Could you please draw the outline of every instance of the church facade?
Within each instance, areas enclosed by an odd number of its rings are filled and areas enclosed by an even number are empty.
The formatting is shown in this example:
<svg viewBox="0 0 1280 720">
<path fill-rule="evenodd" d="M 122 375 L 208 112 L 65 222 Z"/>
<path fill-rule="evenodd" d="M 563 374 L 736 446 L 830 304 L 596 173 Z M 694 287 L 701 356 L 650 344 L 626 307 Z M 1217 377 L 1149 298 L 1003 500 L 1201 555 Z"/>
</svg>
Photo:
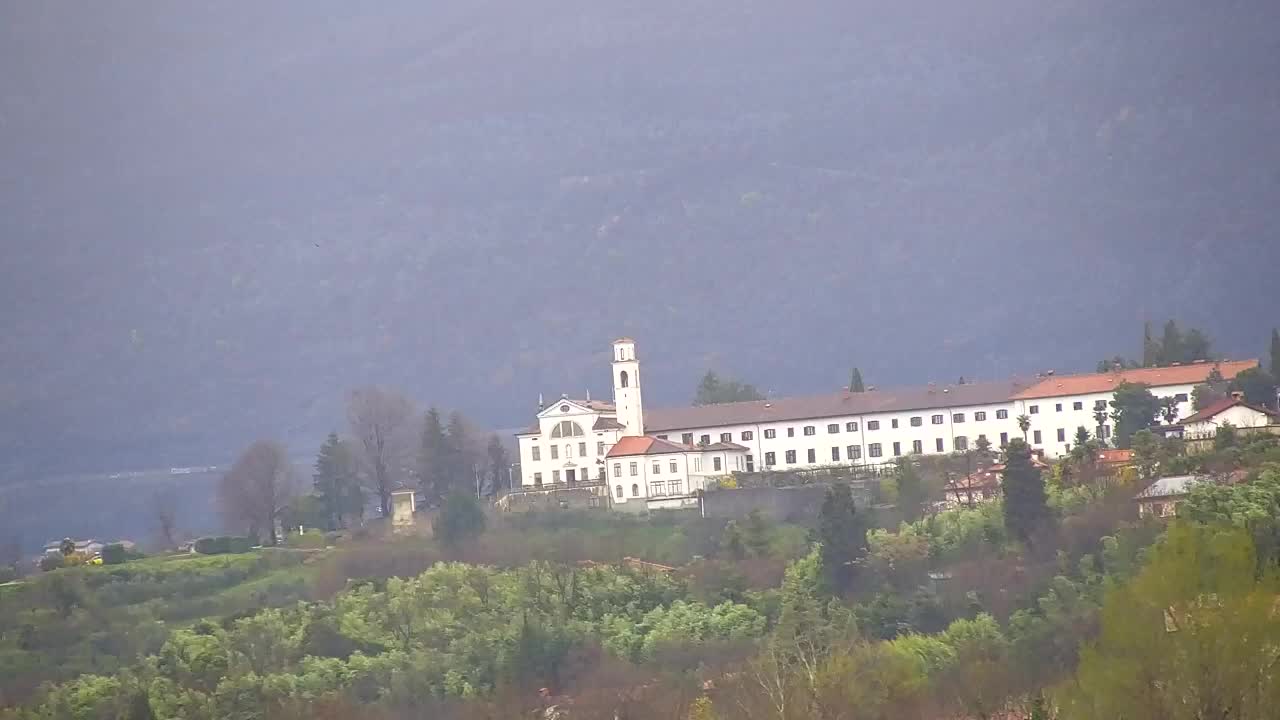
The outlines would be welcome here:
<svg viewBox="0 0 1280 720">
<path fill-rule="evenodd" d="M 566 398 L 543 406 L 531 427 L 518 435 L 522 485 L 526 488 L 591 485 L 615 507 L 637 510 L 695 505 L 697 493 L 714 480 L 734 473 L 767 470 L 800 470 L 839 465 L 881 465 L 903 455 L 965 452 L 984 439 L 995 449 L 1024 434 L 1017 418 L 1024 416 L 1031 422 L 1025 434 L 1033 449 L 1050 458 L 1068 453 L 1078 426 L 1104 439 L 1111 435 L 1110 418 L 1097 415 L 1121 382 L 1143 382 L 1160 398 L 1172 398 L 1182 417 L 1191 416 L 1190 390 L 1216 370 L 1226 379 L 1258 364 L 1256 360 L 1210 363 L 1064 376 L 1044 375 L 1028 381 L 1011 380 L 837 393 L 693 407 L 644 410 L 640 365 L 634 340 L 622 338 L 612 342 L 613 402 Z"/>
</svg>

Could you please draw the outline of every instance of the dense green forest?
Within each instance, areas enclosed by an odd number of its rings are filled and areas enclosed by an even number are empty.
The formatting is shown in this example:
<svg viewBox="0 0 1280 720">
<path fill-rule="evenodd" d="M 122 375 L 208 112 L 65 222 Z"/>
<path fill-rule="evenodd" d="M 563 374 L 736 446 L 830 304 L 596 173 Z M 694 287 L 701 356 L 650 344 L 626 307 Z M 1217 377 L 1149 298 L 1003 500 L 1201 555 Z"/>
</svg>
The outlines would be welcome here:
<svg viewBox="0 0 1280 720">
<path fill-rule="evenodd" d="M 729 523 L 673 514 L 642 518 L 572 512 L 491 517 L 481 535 L 461 544 L 346 534 L 325 548 L 305 548 L 292 536 L 281 547 L 209 556 L 168 555 L 101 566 L 64 567 L 0 587 L 0 678 L 5 720 L 44 718 L 513 718 L 554 708 L 562 718 L 993 718 L 998 717 L 1263 718 L 1280 698 L 1280 623 L 1274 622 L 1280 535 L 1280 442 L 1230 436 L 1209 452 L 1189 456 L 1179 441 L 1156 441 L 1154 465 L 1103 474 L 1089 448 L 1042 473 L 1016 459 L 1029 450 L 1016 439 L 1006 451 L 1006 501 L 940 511 L 934 506 L 907 522 L 891 507 L 858 508 L 845 487 L 834 486 L 810 527 L 772 522 L 757 514 Z M 1177 522 L 1138 521 L 1131 499 L 1140 477 L 1161 467 L 1182 471 L 1244 474 L 1247 483 L 1201 485 L 1180 507 Z M 939 490 L 932 468 L 905 461 L 885 483 L 888 497 Z"/>
</svg>

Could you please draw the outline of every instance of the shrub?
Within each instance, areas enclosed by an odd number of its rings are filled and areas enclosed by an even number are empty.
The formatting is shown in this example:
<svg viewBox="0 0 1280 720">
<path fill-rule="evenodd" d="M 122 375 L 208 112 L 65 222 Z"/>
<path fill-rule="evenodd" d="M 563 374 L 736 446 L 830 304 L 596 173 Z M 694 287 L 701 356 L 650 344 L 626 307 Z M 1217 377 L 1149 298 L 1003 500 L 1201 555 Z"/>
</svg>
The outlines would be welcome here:
<svg viewBox="0 0 1280 720">
<path fill-rule="evenodd" d="M 286 540 L 286 546 L 293 548 L 316 549 L 322 549 L 326 546 L 327 542 L 325 534 L 315 528 L 301 533 L 290 534 Z"/>
<path fill-rule="evenodd" d="M 103 547 L 102 553 L 101 553 L 103 564 L 108 565 L 116 565 L 125 563 L 127 559 L 127 552 L 125 546 L 120 543 L 112 543 Z"/>
<path fill-rule="evenodd" d="M 206 555 L 223 554 L 236 554 L 249 552 L 252 548 L 252 542 L 248 537 L 234 536 L 217 536 L 201 538 L 194 543 L 195 552 Z"/>
<path fill-rule="evenodd" d="M 39 564 L 41 570 L 47 572 L 61 568 L 66 564 L 64 555 L 56 553 L 48 553 L 40 559 Z"/>
</svg>

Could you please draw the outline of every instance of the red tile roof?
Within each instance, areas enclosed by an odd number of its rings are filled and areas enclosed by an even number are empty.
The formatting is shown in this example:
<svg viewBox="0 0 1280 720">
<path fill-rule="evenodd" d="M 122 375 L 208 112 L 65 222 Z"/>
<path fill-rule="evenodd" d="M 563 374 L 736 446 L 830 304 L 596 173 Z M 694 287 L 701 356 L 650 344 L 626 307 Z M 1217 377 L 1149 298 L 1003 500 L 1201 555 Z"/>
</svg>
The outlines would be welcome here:
<svg viewBox="0 0 1280 720">
<path fill-rule="evenodd" d="M 1113 464 L 1117 465 L 1129 463 L 1132 459 L 1133 450 L 1127 449 L 1101 449 L 1098 454 L 1098 461 L 1104 464 Z"/>
<path fill-rule="evenodd" d="M 1233 407 L 1242 406 L 1267 415 L 1273 418 L 1277 418 L 1277 413 L 1268 409 L 1250 404 L 1241 399 L 1231 398 L 1223 398 L 1209 405 L 1190 416 L 1180 421 L 1180 425 L 1205 421 Z"/>
<path fill-rule="evenodd" d="M 845 392 L 816 396 L 784 398 L 689 407 L 646 410 L 644 418 L 646 431 L 657 432 L 735 425 L 780 422 L 837 417 L 874 413 L 930 409 L 958 408 L 1008 402 L 1013 393 L 1026 386 L 1012 381 L 997 381 L 877 390 L 855 393 Z"/>
<path fill-rule="evenodd" d="M 649 436 L 639 437 L 633 436 L 621 437 L 608 453 L 606 457 L 615 457 L 658 454 L 663 454 L 694 451 L 694 448 Z"/>
<path fill-rule="evenodd" d="M 1192 385 L 1204 382 L 1216 366 L 1224 379 L 1230 380 L 1243 370 L 1258 367 L 1257 359 L 1240 361 L 1204 362 L 1157 368 L 1142 368 L 1099 373 L 1045 377 L 1035 384 L 1014 395 L 1014 399 L 1028 399 L 1112 392 L 1121 382 L 1140 383 L 1155 387 L 1174 385 Z"/>
</svg>

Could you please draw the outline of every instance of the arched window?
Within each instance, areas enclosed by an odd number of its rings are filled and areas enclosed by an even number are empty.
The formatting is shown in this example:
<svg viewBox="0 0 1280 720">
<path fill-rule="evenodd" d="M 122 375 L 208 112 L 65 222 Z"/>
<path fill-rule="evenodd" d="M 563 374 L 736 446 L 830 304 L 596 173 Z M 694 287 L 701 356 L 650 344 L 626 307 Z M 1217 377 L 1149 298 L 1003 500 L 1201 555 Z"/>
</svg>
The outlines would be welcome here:
<svg viewBox="0 0 1280 720">
<path fill-rule="evenodd" d="M 585 434 L 581 426 L 572 421 L 564 420 L 556 424 L 551 433 L 551 438 L 574 437 L 581 437 Z"/>
<path fill-rule="evenodd" d="M 639 493 L 638 488 L 638 484 L 633 484 L 631 489 L 632 491 L 632 496 L 634 497 L 638 497 Z"/>
<path fill-rule="evenodd" d="M 620 387 L 625 388 L 629 387 L 629 377 L 628 372 L 624 370 L 620 372 Z"/>
<path fill-rule="evenodd" d="M 615 495 L 618 499 L 623 497 L 623 486 L 619 484 L 615 488 Z"/>
</svg>

